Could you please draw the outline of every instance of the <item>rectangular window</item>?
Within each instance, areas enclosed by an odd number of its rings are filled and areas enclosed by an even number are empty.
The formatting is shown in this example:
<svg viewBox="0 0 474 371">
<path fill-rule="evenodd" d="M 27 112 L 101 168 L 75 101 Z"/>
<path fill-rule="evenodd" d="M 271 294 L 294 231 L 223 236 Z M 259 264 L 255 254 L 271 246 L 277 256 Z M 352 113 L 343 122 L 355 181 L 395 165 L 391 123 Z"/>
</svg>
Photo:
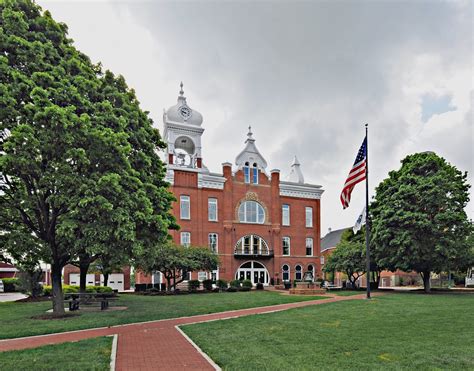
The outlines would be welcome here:
<svg viewBox="0 0 474 371">
<path fill-rule="evenodd" d="M 283 237 L 282 240 L 283 251 L 283 255 L 289 256 L 290 254 L 290 237 Z"/>
<path fill-rule="evenodd" d="M 201 281 L 206 280 L 207 278 L 207 272 L 199 271 L 198 274 L 198 280 Z"/>
<path fill-rule="evenodd" d="M 324 265 L 325 263 L 325 259 L 323 255 L 322 257 L 321 255 L 320 260 L 321 265 Z"/>
<path fill-rule="evenodd" d="M 282 225 L 285 226 L 289 226 L 290 224 L 290 206 L 285 204 L 283 205 L 282 206 Z"/>
<path fill-rule="evenodd" d="M 190 197 L 185 195 L 181 195 L 180 198 L 180 218 L 183 219 L 190 219 Z"/>
<path fill-rule="evenodd" d="M 255 167 L 251 170 L 253 170 L 253 182 L 254 184 L 258 184 L 258 168 Z"/>
<path fill-rule="evenodd" d="M 306 256 L 312 256 L 313 254 L 313 238 L 306 238 Z"/>
<path fill-rule="evenodd" d="M 208 241 L 209 247 L 212 252 L 217 253 L 218 251 L 218 234 L 216 233 L 209 233 L 208 237 Z"/>
<path fill-rule="evenodd" d="M 248 166 L 244 166 L 244 179 L 245 183 L 250 183 L 250 168 Z"/>
<path fill-rule="evenodd" d="M 191 233 L 189 232 L 181 232 L 180 237 L 181 241 L 181 245 L 185 247 L 189 247 L 191 243 Z"/>
<path fill-rule="evenodd" d="M 311 207 L 306 207 L 305 210 L 306 223 L 306 227 L 313 227 L 313 208 Z"/>
<path fill-rule="evenodd" d="M 216 198 L 209 198 L 208 201 L 208 220 L 211 221 L 217 221 L 218 219 L 218 202 Z"/>
</svg>

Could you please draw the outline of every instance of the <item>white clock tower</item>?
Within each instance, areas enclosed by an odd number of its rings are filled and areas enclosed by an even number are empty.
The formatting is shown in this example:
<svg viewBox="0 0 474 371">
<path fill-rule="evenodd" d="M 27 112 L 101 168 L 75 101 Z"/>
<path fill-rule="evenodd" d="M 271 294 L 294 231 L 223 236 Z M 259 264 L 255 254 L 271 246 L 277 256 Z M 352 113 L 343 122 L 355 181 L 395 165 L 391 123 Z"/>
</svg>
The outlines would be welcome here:
<svg viewBox="0 0 474 371">
<path fill-rule="evenodd" d="M 195 169 L 202 169 L 201 141 L 201 137 L 204 131 L 202 127 L 203 118 L 201 114 L 195 110 L 191 109 L 187 104 L 183 89 L 183 84 L 181 81 L 179 95 L 177 100 L 177 104 L 164 111 L 163 117 L 164 127 L 163 138 L 167 144 L 167 160 L 168 165 Z"/>
</svg>

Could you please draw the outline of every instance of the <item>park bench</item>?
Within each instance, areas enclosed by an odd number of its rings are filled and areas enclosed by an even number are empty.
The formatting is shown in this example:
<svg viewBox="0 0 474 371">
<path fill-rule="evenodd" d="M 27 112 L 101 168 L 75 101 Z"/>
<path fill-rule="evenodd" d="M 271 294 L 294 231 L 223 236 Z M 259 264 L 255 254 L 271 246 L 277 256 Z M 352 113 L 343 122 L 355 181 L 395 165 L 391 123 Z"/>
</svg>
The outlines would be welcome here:
<svg viewBox="0 0 474 371">
<path fill-rule="evenodd" d="M 92 306 L 100 304 L 101 310 L 106 310 L 109 306 L 109 302 L 117 300 L 115 293 L 66 293 L 64 302 L 67 302 L 69 307 L 69 311 L 79 310 L 81 305 Z"/>
</svg>

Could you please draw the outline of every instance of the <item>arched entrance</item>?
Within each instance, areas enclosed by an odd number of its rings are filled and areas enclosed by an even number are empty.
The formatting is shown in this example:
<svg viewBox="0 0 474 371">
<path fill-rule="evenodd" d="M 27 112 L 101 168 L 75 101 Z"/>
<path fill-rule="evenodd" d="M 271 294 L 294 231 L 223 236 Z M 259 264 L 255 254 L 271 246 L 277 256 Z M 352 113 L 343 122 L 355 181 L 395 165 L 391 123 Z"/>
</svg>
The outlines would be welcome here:
<svg viewBox="0 0 474 371">
<path fill-rule="evenodd" d="M 268 286 L 269 282 L 269 274 L 267 270 L 264 265 L 256 261 L 249 261 L 242 264 L 237 270 L 235 275 L 235 279 L 239 279 L 243 280 L 247 279 L 251 280 L 253 285 L 255 285 L 260 282 L 265 286 Z"/>
</svg>

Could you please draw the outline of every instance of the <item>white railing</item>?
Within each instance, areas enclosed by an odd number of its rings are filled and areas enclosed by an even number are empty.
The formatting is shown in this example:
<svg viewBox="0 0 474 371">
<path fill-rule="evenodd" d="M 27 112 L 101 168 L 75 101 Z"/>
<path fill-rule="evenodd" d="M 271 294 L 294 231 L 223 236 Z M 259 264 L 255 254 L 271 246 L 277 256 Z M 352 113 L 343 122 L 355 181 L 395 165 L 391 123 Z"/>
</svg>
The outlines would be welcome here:
<svg viewBox="0 0 474 371">
<path fill-rule="evenodd" d="M 474 277 L 470 278 L 466 277 L 465 282 L 465 286 L 467 287 L 469 285 L 473 285 L 474 287 Z"/>
</svg>

